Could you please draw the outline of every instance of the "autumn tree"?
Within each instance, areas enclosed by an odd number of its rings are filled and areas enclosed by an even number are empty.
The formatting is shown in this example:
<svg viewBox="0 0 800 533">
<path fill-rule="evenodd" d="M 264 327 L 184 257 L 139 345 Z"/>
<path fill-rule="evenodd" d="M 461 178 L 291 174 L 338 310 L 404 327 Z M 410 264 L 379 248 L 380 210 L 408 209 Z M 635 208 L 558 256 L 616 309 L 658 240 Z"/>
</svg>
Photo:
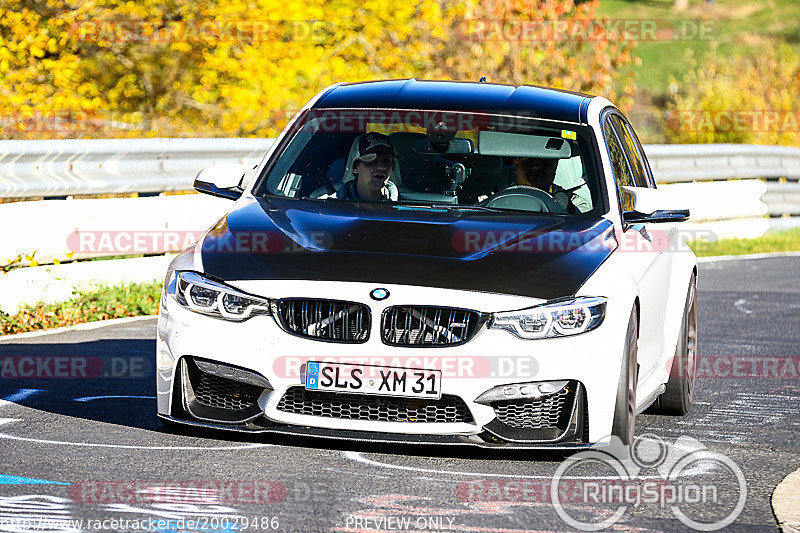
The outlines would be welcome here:
<svg viewBox="0 0 800 533">
<path fill-rule="evenodd" d="M 629 103 L 632 86 L 629 69 L 631 43 L 599 31 L 596 16 L 597 0 L 574 5 L 570 0 L 493 0 L 488 2 L 444 0 L 409 0 L 405 2 L 340 0 L 225 0 L 140 0 L 134 3 L 117 0 L 6 0 L 0 10 L 0 130 L 5 138 L 164 136 L 272 136 L 314 93 L 333 82 L 405 77 L 475 80 L 485 74 L 491 82 L 532 83 L 607 95 L 623 104 Z M 508 28 L 538 25 L 553 34 L 516 34 Z M 60 128 L 30 127 L 37 119 L 46 122 L 50 114 L 64 122 Z M 480 28 L 482 24 L 501 29 L 490 34 Z"/>
</svg>

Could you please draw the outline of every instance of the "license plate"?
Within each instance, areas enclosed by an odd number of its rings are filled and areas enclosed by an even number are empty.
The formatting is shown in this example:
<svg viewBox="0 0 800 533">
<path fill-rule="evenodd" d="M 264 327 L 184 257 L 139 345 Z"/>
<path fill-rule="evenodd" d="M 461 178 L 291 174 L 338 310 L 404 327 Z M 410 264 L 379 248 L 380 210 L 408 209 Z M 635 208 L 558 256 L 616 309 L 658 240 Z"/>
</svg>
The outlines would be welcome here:
<svg viewBox="0 0 800 533">
<path fill-rule="evenodd" d="M 305 389 L 310 390 L 319 390 L 345 393 L 418 398 L 439 399 L 441 395 L 441 380 L 442 374 L 440 370 L 413 369 L 339 363 L 307 362 L 305 372 Z"/>
</svg>

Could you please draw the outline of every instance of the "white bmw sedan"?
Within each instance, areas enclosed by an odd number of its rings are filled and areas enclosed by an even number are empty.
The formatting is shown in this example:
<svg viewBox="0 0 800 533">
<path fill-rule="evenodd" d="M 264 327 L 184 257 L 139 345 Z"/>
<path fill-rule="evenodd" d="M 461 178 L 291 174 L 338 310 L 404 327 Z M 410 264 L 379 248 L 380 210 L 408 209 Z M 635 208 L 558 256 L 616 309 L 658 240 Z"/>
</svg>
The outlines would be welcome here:
<svg viewBox="0 0 800 533">
<path fill-rule="evenodd" d="M 658 189 L 637 136 L 623 114 L 604 98 L 531 86 L 410 80 L 339 84 L 322 91 L 293 118 L 255 170 L 228 166 L 205 168 L 194 181 L 197 191 L 232 199 L 230 211 L 170 264 L 158 317 L 157 360 L 158 416 L 170 422 L 234 431 L 387 442 L 534 448 L 572 448 L 608 444 L 614 436 L 630 444 L 639 411 L 685 415 L 693 399 L 697 341 L 696 260 L 675 227 L 690 215 Z"/>
</svg>

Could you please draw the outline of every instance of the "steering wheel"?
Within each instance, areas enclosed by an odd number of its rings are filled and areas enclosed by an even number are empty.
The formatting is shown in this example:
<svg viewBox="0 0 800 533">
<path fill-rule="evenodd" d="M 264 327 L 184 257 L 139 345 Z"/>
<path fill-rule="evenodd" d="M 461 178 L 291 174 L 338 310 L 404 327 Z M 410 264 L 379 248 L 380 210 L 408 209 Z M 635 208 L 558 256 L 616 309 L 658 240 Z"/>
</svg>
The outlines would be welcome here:
<svg viewBox="0 0 800 533">
<path fill-rule="evenodd" d="M 543 212 L 565 214 L 566 210 L 548 193 L 540 189 L 534 187 L 522 185 L 517 185 L 506 189 L 477 204 L 480 206 L 538 212 Z"/>
</svg>

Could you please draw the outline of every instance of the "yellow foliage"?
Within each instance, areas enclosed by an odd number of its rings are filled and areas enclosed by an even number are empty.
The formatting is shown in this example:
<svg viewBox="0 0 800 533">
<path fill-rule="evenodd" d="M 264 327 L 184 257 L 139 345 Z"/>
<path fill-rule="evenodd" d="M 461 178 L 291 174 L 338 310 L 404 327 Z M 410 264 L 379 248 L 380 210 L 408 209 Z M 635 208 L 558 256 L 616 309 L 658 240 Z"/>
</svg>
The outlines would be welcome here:
<svg viewBox="0 0 800 533">
<path fill-rule="evenodd" d="M 771 48 L 749 58 L 725 58 L 709 55 L 700 67 L 691 55 L 686 58 L 693 66 L 681 89 L 670 102 L 665 122 L 665 132 L 669 142 L 682 143 L 742 143 L 796 145 L 800 144 L 800 101 L 797 97 L 800 92 L 800 54 L 785 45 L 775 50 Z"/>
<path fill-rule="evenodd" d="M 620 94 L 623 108 L 632 103 L 631 42 L 615 41 L 610 49 L 607 37 L 589 39 L 581 25 L 595 18 L 599 0 L 573 4 L 572 0 L 408 0 L 400 3 L 387 0 L 222 0 L 141 1 L 5 0 L 0 12 L 0 138 L 134 137 L 146 136 L 274 136 L 295 111 L 322 88 L 335 82 L 404 77 L 475 80 L 484 75 L 492 82 L 541 84 L 603 95 Z M 505 28 L 538 27 L 564 29 L 556 38 L 521 38 Z M 501 28 L 497 36 L 480 35 L 474 30 L 483 23 Z"/>
</svg>

